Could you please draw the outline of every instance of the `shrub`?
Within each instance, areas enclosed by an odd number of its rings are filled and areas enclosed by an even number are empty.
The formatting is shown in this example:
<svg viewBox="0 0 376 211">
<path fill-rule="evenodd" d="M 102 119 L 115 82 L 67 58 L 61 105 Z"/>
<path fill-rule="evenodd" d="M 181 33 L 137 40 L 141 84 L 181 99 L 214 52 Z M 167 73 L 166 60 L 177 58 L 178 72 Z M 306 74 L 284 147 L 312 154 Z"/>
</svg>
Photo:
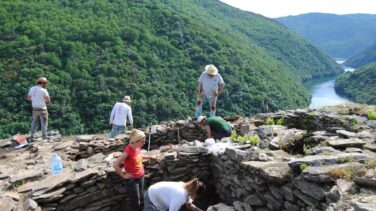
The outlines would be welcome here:
<svg viewBox="0 0 376 211">
<path fill-rule="evenodd" d="M 368 116 L 368 120 L 376 120 L 376 111 L 370 110 L 369 110 L 367 114 Z"/>
<path fill-rule="evenodd" d="M 281 118 L 277 120 L 276 125 L 283 125 L 284 121 L 283 122 L 283 118 Z"/>
<path fill-rule="evenodd" d="M 274 125 L 275 124 L 273 118 L 269 118 L 271 117 L 267 118 L 266 122 L 268 126 L 269 125 Z"/>
<path fill-rule="evenodd" d="M 302 171 L 307 168 L 311 166 L 310 165 L 306 163 L 301 163 L 300 166 L 301 171 Z"/>
</svg>

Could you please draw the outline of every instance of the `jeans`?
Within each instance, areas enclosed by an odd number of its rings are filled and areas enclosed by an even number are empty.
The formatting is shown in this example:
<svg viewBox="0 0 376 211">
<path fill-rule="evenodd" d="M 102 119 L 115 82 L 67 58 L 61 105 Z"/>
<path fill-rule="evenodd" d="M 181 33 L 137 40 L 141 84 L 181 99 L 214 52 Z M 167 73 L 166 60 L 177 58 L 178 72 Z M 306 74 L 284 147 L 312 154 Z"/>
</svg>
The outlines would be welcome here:
<svg viewBox="0 0 376 211">
<path fill-rule="evenodd" d="M 158 210 L 153 204 L 150 199 L 148 195 L 148 191 L 147 190 L 144 194 L 144 206 L 143 211 L 158 211 Z"/>
<path fill-rule="evenodd" d="M 142 178 L 134 179 L 128 179 L 124 181 L 124 186 L 126 190 L 129 201 L 128 200 L 127 210 L 137 211 L 141 210 L 141 205 L 143 201 L 143 194 L 144 180 L 144 176 L 140 177 Z"/>
<path fill-rule="evenodd" d="M 109 134 L 109 138 L 113 138 L 116 136 L 114 135 L 120 134 L 124 134 L 125 132 L 125 126 L 121 126 L 115 125 L 113 123 L 111 130 Z"/>
<path fill-rule="evenodd" d="M 231 136 L 232 130 L 232 128 L 230 128 L 226 131 L 220 130 L 215 130 L 217 129 L 212 130 L 212 134 L 214 139 L 217 140 L 221 140 L 222 138 Z"/>
<path fill-rule="evenodd" d="M 210 116 L 215 116 L 216 112 L 216 110 L 217 96 L 207 97 L 205 95 L 201 95 L 197 100 L 196 105 L 195 116 L 197 119 L 200 115 L 201 117 L 202 109 L 202 108 L 204 101 L 208 100 L 209 101 L 210 111 Z"/>
<path fill-rule="evenodd" d="M 38 123 L 38 121 L 40 121 L 41 129 L 43 138 L 47 138 L 47 134 L 48 118 L 48 112 L 47 110 L 37 109 L 33 109 L 32 114 L 31 132 L 31 136 L 33 136 L 35 133 Z"/>
</svg>

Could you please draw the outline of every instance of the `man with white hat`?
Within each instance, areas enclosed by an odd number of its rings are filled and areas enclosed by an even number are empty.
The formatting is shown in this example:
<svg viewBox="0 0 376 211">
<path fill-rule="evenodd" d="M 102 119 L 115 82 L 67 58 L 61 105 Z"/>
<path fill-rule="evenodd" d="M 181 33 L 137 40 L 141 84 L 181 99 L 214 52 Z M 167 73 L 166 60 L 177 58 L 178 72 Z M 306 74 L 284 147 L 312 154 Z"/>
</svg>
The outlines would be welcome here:
<svg viewBox="0 0 376 211">
<path fill-rule="evenodd" d="M 210 65 L 206 65 L 205 70 L 201 75 L 198 80 L 198 95 L 196 104 L 195 117 L 196 118 L 197 118 L 201 115 L 202 111 L 202 106 L 204 101 L 207 100 L 209 101 L 210 111 L 210 116 L 215 116 L 216 110 L 217 97 L 223 92 L 225 84 L 221 76 L 218 72 L 218 69 L 212 64 L 208 64 Z"/>
<path fill-rule="evenodd" d="M 40 121 L 41 129 L 43 138 L 46 140 L 47 136 L 48 116 L 47 105 L 50 101 L 50 97 L 48 92 L 46 88 L 47 86 L 47 78 L 43 77 L 39 77 L 36 85 L 30 88 L 30 89 L 28 93 L 27 100 L 31 102 L 32 104 L 32 114 L 31 135 L 31 139 L 33 139 L 36 129 L 38 122 L 39 121 Z"/>
<path fill-rule="evenodd" d="M 109 134 L 109 138 L 113 138 L 116 136 L 114 135 L 125 133 L 126 120 L 129 119 L 130 126 L 131 130 L 133 127 L 133 123 L 132 110 L 130 106 L 131 100 L 130 96 L 125 96 L 122 101 L 123 102 L 117 102 L 114 106 L 111 113 L 109 125 L 111 126 L 111 131 Z"/>
</svg>

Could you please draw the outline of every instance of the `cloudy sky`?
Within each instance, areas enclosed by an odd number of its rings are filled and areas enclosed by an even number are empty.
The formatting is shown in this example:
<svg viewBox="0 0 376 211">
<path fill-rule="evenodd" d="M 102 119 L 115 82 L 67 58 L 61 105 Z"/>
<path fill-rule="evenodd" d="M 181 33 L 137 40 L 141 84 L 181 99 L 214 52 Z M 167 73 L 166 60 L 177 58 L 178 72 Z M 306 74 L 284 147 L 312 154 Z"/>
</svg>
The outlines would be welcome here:
<svg viewBox="0 0 376 211">
<path fill-rule="evenodd" d="M 302 14 L 312 12 L 332 13 L 337 14 L 344 14 L 365 13 L 376 14 L 376 0 L 220 0 L 223 2 L 230 5 L 241 9 L 246 11 L 250 11 L 256 13 L 272 18 L 285 16 Z"/>
</svg>

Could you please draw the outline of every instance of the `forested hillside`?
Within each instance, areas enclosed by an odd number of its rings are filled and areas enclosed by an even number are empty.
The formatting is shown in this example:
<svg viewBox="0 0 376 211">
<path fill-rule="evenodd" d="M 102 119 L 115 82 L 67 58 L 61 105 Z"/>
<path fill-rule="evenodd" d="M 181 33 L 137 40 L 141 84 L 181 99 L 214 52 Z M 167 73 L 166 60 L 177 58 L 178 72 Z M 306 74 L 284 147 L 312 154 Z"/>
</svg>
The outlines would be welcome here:
<svg viewBox="0 0 376 211">
<path fill-rule="evenodd" d="M 376 105 L 376 63 L 371 63 L 362 67 L 352 72 L 347 72 L 336 79 L 335 89 L 337 93 L 341 94 L 354 100 L 355 102 Z"/>
<path fill-rule="evenodd" d="M 193 115 L 196 94 L 197 80 L 205 65 L 211 63 L 217 66 L 226 83 L 226 88 L 218 103 L 218 115 L 238 114 L 247 115 L 262 111 L 264 100 L 268 100 L 270 110 L 303 107 L 308 105 L 309 95 L 301 83 L 302 80 L 317 76 L 338 74 L 341 70 L 331 59 L 308 43 L 287 30 L 281 25 L 263 17 L 235 9 L 215 0 L 159 0 L 130 1 L 118 0 L 107 1 L 101 0 L 73 1 L 69 0 L 49 1 L 15 1 L 0 1 L 0 86 L 0 136 L 4 137 L 17 132 L 28 132 L 30 123 L 30 104 L 24 100 L 28 90 L 35 83 L 38 76 L 45 75 L 50 81 L 48 89 L 53 102 L 49 106 L 50 119 L 49 128 L 60 130 L 63 134 L 82 133 L 96 133 L 107 129 L 109 114 L 114 103 L 126 95 L 132 96 L 135 126 L 144 126 L 158 121 L 182 118 Z"/>
<path fill-rule="evenodd" d="M 358 68 L 367 64 L 374 62 L 376 62 L 376 44 L 369 48 L 368 48 L 353 56 L 345 62 L 345 65 L 353 67 Z"/>
<path fill-rule="evenodd" d="M 283 17 L 276 19 L 305 38 L 323 49 L 333 57 L 344 58 L 349 58 L 354 55 L 376 43 L 376 15 L 364 14 L 336 15 L 334 14 L 314 13 L 300 15 Z"/>
</svg>

